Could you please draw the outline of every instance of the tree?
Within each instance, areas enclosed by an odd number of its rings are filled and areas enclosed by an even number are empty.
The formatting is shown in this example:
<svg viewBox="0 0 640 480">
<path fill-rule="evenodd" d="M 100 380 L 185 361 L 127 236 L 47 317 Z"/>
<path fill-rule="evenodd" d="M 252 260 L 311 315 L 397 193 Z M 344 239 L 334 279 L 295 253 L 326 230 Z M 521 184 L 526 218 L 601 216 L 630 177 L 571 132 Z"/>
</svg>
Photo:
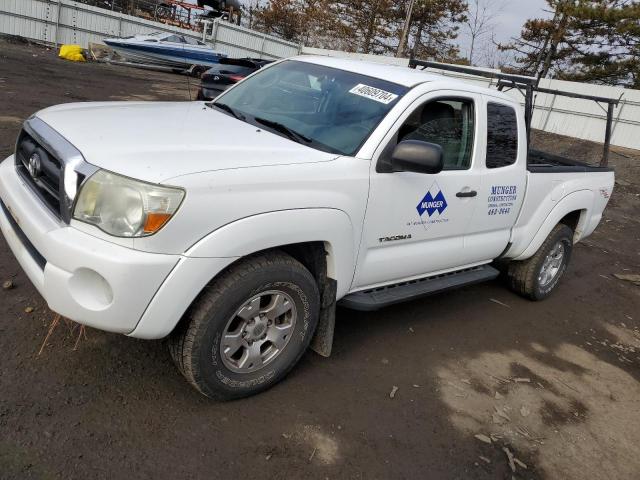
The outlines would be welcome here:
<svg viewBox="0 0 640 480">
<path fill-rule="evenodd" d="M 322 48 L 334 48 L 340 40 L 347 37 L 345 26 L 340 20 L 341 4 L 327 0 L 269 0 L 265 6 L 256 6 L 251 14 L 255 17 L 252 25 L 257 29 L 266 33 L 277 36 L 286 40 Z"/>
<path fill-rule="evenodd" d="M 397 52 L 401 42 L 401 33 L 406 24 L 408 2 L 414 1 L 414 9 L 408 23 L 406 41 L 411 47 L 411 52 L 424 58 L 435 58 L 443 60 L 458 59 L 458 48 L 452 41 L 457 37 L 460 22 L 465 19 L 466 5 L 464 0 L 273 0 L 255 10 L 255 27 L 267 33 L 310 46 L 326 48 L 336 48 L 363 53 L 388 54 Z"/>
<path fill-rule="evenodd" d="M 490 38 L 476 46 L 475 51 L 478 53 L 473 56 L 477 59 L 475 62 L 489 68 L 501 70 L 506 73 L 517 73 L 512 71 L 513 57 L 513 52 L 509 51 L 504 51 L 499 48 L 500 44 L 495 38 L 495 36 L 492 32 Z"/>
<path fill-rule="evenodd" d="M 558 71 L 556 77 L 564 79 L 614 85 L 624 85 L 633 88 L 640 88 L 640 4 L 636 1 L 609 0 L 594 2 L 580 2 L 573 10 L 566 41 L 571 54 L 566 58 L 570 68 L 567 72 Z"/>
<path fill-rule="evenodd" d="M 267 6 L 255 8 L 255 24 L 257 28 L 269 34 L 277 36 L 285 40 L 292 41 L 298 41 L 301 35 L 303 20 L 302 12 L 298 9 L 300 2 L 289 0 L 271 0 Z"/>
<path fill-rule="evenodd" d="M 515 52 L 514 68 L 520 73 L 545 78 L 546 77 L 640 88 L 640 4 L 633 0 L 547 0 L 553 18 L 528 20 L 524 26 L 520 37 L 505 45 L 500 45 L 501 50 Z"/>
<path fill-rule="evenodd" d="M 467 20 L 467 3 L 463 0 L 416 0 L 413 9 L 413 14 L 411 18 L 409 32 L 409 41 L 411 45 L 411 55 L 416 57 L 434 59 L 444 61 L 460 62 L 459 49 L 453 41 L 457 38 L 461 23 Z M 399 15 L 407 11 L 407 0 L 397 2 L 400 10 Z"/>
<path fill-rule="evenodd" d="M 345 27 L 345 33 L 351 45 L 351 50 L 363 53 L 385 53 L 389 48 L 389 43 L 393 34 L 393 27 L 395 19 L 395 1 L 391 0 L 346 0 L 340 2 L 343 22 Z"/>
<path fill-rule="evenodd" d="M 469 0 L 468 4 L 469 5 L 467 19 L 464 23 L 469 36 L 470 43 L 468 57 L 469 64 L 474 65 L 474 56 L 478 47 L 483 48 L 481 44 L 494 29 L 496 25 L 497 13 L 501 8 L 503 4 L 499 4 L 496 0 Z"/>
</svg>

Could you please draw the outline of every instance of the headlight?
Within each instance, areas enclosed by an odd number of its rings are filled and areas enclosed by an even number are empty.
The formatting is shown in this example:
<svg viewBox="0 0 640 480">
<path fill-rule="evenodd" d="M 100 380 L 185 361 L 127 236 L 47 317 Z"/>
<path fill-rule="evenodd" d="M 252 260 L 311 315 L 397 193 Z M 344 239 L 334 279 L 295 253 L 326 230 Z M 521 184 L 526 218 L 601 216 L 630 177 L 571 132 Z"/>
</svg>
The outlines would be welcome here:
<svg viewBox="0 0 640 480">
<path fill-rule="evenodd" d="M 141 237 L 151 235 L 160 230 L 176 212 L 184 197 L 184 191 L 180 189 L 149 184 L 101 170 L 90 177 L 82 187 L 74 211 L 74 218 L 80 221 L 92 224 L 112 235 L 122 237 Z"/>
</svg>

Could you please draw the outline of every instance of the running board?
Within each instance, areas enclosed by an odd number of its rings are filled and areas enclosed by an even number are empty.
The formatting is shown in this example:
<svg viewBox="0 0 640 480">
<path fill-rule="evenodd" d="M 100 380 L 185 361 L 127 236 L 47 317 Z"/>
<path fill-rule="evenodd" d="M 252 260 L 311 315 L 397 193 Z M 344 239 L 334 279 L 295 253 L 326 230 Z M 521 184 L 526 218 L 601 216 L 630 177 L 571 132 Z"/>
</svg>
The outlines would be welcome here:
<svg viewBox="0 0 640 480">
<path fill-rule="evenodd" d="M 415 280 L 394 285 L 361 291 L 348 295 L 339 301 L 339 305 L 348 308 L 361 311 L 372 311 L 395 304 L 419 298 L 459 287 L 478 283 L 494 279 L 499 276 L 499 271 L 488 265 L 484 265 L 450 273 Z"/>
</svg>

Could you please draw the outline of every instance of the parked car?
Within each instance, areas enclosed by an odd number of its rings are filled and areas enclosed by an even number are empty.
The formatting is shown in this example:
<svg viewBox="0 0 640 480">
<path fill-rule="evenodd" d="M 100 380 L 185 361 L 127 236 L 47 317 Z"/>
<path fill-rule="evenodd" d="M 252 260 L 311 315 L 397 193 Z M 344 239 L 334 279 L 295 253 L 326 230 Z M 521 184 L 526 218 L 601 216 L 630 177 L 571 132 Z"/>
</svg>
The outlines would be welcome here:
<svg viewBox="0 0 640 480">
<path fill-rule="evenodd" d="M 212 100 L 226 89 L 263 67 L 272 62 L 267 60 L 247 58 L 237 59 L 230 59 L 221 59 L 219 64 L 203 73 L 201 77 L 201 85 L 197 99 L 200 100 Z"/>
<path fill-rule="evenodd" d="M 504 263 L 510 287 L 531 300 L 545 299 L 557 286 L 568 265 L 575 244 L 595 231 L 614 187 L 614 172 L 571 160 L 528 153 L 526 118 L 520 102 L 503 93 L 421 71 L 335 58 L 299 57 L 269 65 L 208 104 L 128 102 L 66 104 L 45 109 L 26 120 L 13 155 L 0 164 L 0 229 L 22 267 L 52 310 L 81 324 L 142 339 L 169 338 L 170 353 L 187 380 L 204 395 L 224 400 L 260 393 L 284 378 L 310 346 L 327 356 L 331 350 L 336 303 L 359 310 L 370 310 L 498 276 L 494 260 Z"/>
</svg>

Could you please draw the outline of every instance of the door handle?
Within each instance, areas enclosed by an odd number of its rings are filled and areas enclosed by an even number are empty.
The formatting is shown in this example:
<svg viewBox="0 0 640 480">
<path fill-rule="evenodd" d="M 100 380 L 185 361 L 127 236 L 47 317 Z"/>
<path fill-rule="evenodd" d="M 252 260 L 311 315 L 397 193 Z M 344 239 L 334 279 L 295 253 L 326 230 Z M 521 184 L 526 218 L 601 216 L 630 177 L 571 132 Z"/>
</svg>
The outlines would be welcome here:
<svg viewBox="0 0 640 480">
<path fill-rule="evenodd" d="M 456 196 L 459 198 L 465 198 L 474 197 L 477 195 L 477 191 L 472 190 L 470 191 L 462 191 L 457 193 Z"/>
</svg>

